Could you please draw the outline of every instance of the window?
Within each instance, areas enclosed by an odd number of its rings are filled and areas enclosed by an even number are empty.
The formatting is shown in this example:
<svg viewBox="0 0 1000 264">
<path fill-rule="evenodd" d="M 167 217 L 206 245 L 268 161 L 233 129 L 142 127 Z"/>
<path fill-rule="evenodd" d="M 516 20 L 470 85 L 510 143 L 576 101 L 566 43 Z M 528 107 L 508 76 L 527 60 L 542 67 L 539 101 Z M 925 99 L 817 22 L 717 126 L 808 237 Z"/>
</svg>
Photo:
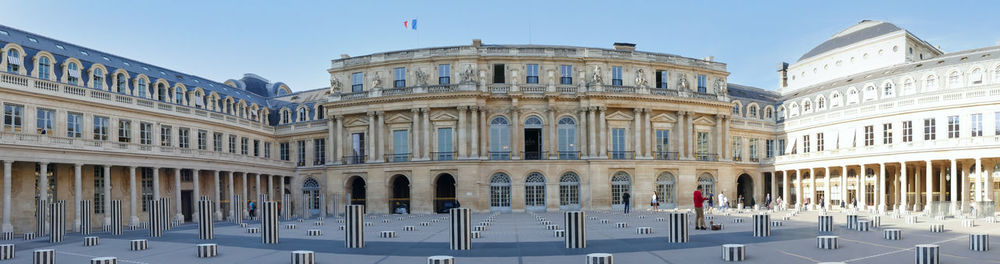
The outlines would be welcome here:
<svg viewBox="0 0 1000 264">
<path fill-rule="evenodd" d="M 108 140 L 109 136 L 109 130 L 110 122 L 108 117 L 94 116 L 93 131 L 93 140 Z"/>
<path fill-rule="evenodd" d="M 874 143 L 874 129 L 872 125 L 870 125 L 864 127 L 864 145 L 867 146 L 872 146 Z"/>
<path fill-rule="evenodd" d="M 493 67 L 493 83 L 498 84 L 506 83 L 505 82 L 505 64 L 494 64 Z"/>
<path fill-rule="evenodd" d="M 48 134 L 53 130 L 53 126 L 54 110 L 45 109 L 39 108 L 37 111 L 37 123 L 36 125 L 37 129 L 37 133 L 42 134 Z"/>
<path fill-rule="evenodd" d="M 785 155 L 786 140 L 784 139 L 778 139 L 777 142 L 777 146 L 778 154 L 779 156 L 784 155 Z"/>
<path fill-rule="evenodd" d="M 893 142 L 893 132 L 892 123 L 886 123 L 884 124 L 883 125 L 883 144 L 892 144 Z"/>
<path fill-rule="evenodd" d="M 915 93 L 915 89 L 913 80 L 909 78 L 908 77 L 905 81 L 904 79 L 903 88 L 903 95 L 908 95 L 913 94 Z"/>
<path fill-rule="evenodd" d="M 7 55 L 8 64 L 7 71 L 11 73 L 18 73 L 18 72 L 20 68 L 20 56 L 18 50 L 14 49 L 9 49 Z"/>
<path fill-rule="evenodd" d="M 732 114 L 735 116 L 742 116 L 741 113 L 741 106 L 737 103 L 732 106 Z"/>
<path fill-rule="evenodd" d="M 93 206 L 95 214 L 104 214 L 105 212 L 104 203 L 103 203 L 105 195 L 104 184 L 104 173 L 103 166 L 93 166 L 94 170 L 94 187 Z"/>
<path fill-rule="evenodd" d="M 884 84 L 883 91 L 883 96 L 886 97 L 891 97 L 895 95 L 894 87 L 893 83 L 889 82 L 888 82 Z"/>
<path fill-rule="evenodd" d="M 707 93 L 707 89 L 706 84 L 707 86 L 707 80 L 705 75 L 697 75 L 697 85 L 698 93 Z"/>
<path fill-rule="evenodd" d="M 180 128 L 178 129 L 179 135 L 179 147 L 182 148 L 188 148 L 190 147 L 189 142 L 189 135 L 190 129 L 188 128 Z"/>
<path fill-rule="evenodd" d="M 810 135 L 803 135 L 803 146 L 802 152 L 805 153 L 809 153 L 811 149 L 810 148 Z"/>
<path fill-rule="evenodd" d="M 306 151 L 305 153 L 306 145 L 306 141 L 302 140 L 298 141 L 297 142 L 297 162 L 298 166 L 305 166 L 306 156 Z"/>
<path fill-rule="evenodd" d="M 4 132 L 21 132 L 23 127 L 23 118 L 24 114 L 22 105 L 4 104 Z"/>
<path fill-rule="evenodd" d="M 823 151 L 825 150 L 824 133 L 817 133 L 816 136 L 816 150 L 819 151 Z"/>
<path fill-rule="evenodd" d="M 141 79 L 140 79 L 136 82 L 138 83 L 137 88 L 137 96 L 142 97 L 140 98 L 145 98 L 147 93 L 146 88 L 147 88 L 146 81 L 147 80 Z"/>
<path fill-rule="evenodd" d="M 260 155 L 260 140 L 253 140 L 253 152 L 252 152 L 254 157 L 259 157 Z"/>
<path fill-rule="evenodd" d="M 622 84 L 622 67 L 618 66 L 613 66 L 612 69 L 612 85 L 617 86 L 621 86 Z"/>
<path fill-rule="evenodd" d="M 98 89 L 103 89 L 103 84 L 104 86 L 103 79 L 103 71 L 100 69 L 94 69 L 93 71 L 92 78 L 93 88 Z"/>
<path fill-rule="evenodd" d="M 299 107 L 298 110 L 297 116 L 298 122 L 302 122 L 307 121 L 308 114 L 308 110 L 304 107 Z"/>
<path fill-rule="evenodd" d="M 216 133 L 213 133 L 213 151 L 218 152 L 222 152 L 223 148 L 223 134 L 218 132 L 214 132 Z"/>
<path fill-rule="evenodd" d="M 174 92 L 174 103 L 179 104 L 183 104 L 185 100 L 184 96 L 185 94 L 181 88 L 176 88 Z"/>
<path fill-rule="evenodd" d="M 676 159 L 676 154 L 672 155 L 670 154 L 669 143 L 669 130 L 656 130 L 655 133 L 655 141 L 654 141 L 656 152 L 655 154 L 657 158 L 662 159 Z"/>
<path fill-rule="evenodd" d="M 576 159 L 577 142 L 576 138 L 577 134 L 576 129 L 576 124 L 574 119 L 565 116 L 558 121 L 557 128 L 559 159 Z"/>
<path fill-rule="evenodd" d="M 924 140 L 935 140 L 936 138 L 936 125 L 935 127 L 936 120 L 932 118 L 927 118 L 929 119 L 924 119 L 924 129 L 925 135 Z"/>
<path fill-rule="evenodd" d="M 803 111 L 804 113 L 808 113 L 812 112 L 811 101 L 810 101 L 806 100 L 808 101 L 803 102 Z"/>
<path fill-rule="evenodd" d="M 578 175 L 572 172 L 568 172 L 561 176 L 559 185 L 560 197 L 560 206 L 579 206 L 579 193 L 580 181 Z"/>
<path fill-rule="evenodd" d="M 450 84 L 450 64 L 440 64 L 438 66 L 439 80 L 439 84 L 443 85 Z"/>
<path fill-rule="evenodd" d="M 982 136 L 983 127 L 982 122 L 982 116 L 981 112 L 976 114 L 972 114 L 971 117 L 971 136 L 973 137 Z"/>
<path fill-rule="evenodd" d="M 536 208 L 540 210 L 544 210 L 545 204 L 545 179 L 543 175 L 537 172 L 532 172 L 526 177 L 525 184 L 525 203 L 526 209 Z"/>
<path fill-rule="evenodd" d="M 902 125 L 903 131 L 903 142 L 912 142 L 912 121 L 903 121 Z"/>
<path fill-rule="evenodd" d="M 279 154 L 280 160 L 285 161 L 289 161 L 289 143 L 287 142 L 281 142 L 283 143 L 279 143 Z"/>
<path fill-rule="evenodd" d="M 948 84 L 949 88 L 956 88 L 960 86 L 960 76 L 959 72 L 955 71 L 951 72 L 948 78 Z"/>
<path fill-rule="evenodd" d="M 527 64 L 526 67 L 526 83 L 529 84 L 538 84 L 539 82 L 538 72 L 539 68 L 538 64 Z"/>
<path fill-rule="evenodd" d="M 759 139 L 753 138 L 749 140 L 749 158 L 751 162 L 757 162 L 758 160 L 758 145 Z"/>
<path fill-rule="evenodd" d="M 82 138 L 83 115 L 79 113 L 67 113 L 67 137 L 74 138 Z"/>
<path fill-rule="evenodd" d="M 570 65 L 560 65 L 560 84 L 565 85 L 572 85 L 572 66 Z"/>
<path fill-rule="evenodd" d="M 453 151 L 452 144 L 453 146 L 452 137 L 452 128 L 438 128 L 437 131 L 438 140 L 437 145 L 437 160 L 450 160 L 454 159 Z"/>
<path fill-rule="evenodd" d="M 491 120 L 489 135 L 490 139 L 489 143 L 490 147 L 490 160 L 505 160 L 510 158 L 510 129 L 508 120 L 504 117 L 496 117 Z"/>
<path fill-rule="evenodd" d="M 140 144 L 148 145 L 152 144 L 153 134 L 153 124 L 149 123 L 141 122 L 140 125 Z"/>
<path fill-rule="evenodd" d="M 772 158 L 774 155 L 774 145 L 775 141 L 772 139 L 767 139 L 766 141 L 765 139 L 766 147 L 765 145 L 766 151 L 766 158 Z"/>
<path fill-rule="evenodd" d="M 769 120 L 772 118 L 773 114 L 772 108 L 768 108 L 770 107 L 766 108 L 765 109 L 765 118 Z"/>
<path fill-rule="evenodd" d="M 984 83 L 983 82 L 983 75 L 982 71 L 978 68 L 971 70 L 970 76 L 970 80 L 971 84 L 975 85 Z"/>
<path fill-rule="evenodd" d="M 40 79 L 44 79 L 47 80 L 51 78 L 51 64 L 49 58 L 47 57 L 42 56 L 39 60 L 39 68 L 38 73 Z"/>
<path fill-rule="evenodd" d="M 365 133 L 351 133 L 352 154 L 351 159 L 347 161 L 347 163 L 354 164 L 363 163 L 365 159 L 366 152 L 365 148 L 366 144 L 365 137 Z"/>
<path fill-rule="evenodd" d="M 148 211 L 148 205 L 151 200 L 152 202 L 154 192 L 153 185 L 153 168 L 140 168 L 141 189 L 142 211 Z"/>
<path fill-rule="evenodd" d="M 396 88 L 405 87 L 406 85 L 406 71 L 405 67 L 397 67 L 399 68 L 394 68 L 393 73 L 394 71 L 394 82 L 393 87 Z"/>
<path fill-rule="evenodd" d="M 696 152 L 698 156 L 699 160 L 709 160 L 709 155 L 708 151 L 709 147 L 709 136 L 708 132 L 697 132 L 697 141 Z"/>
<path fill-rule="evenodd" d="M 994 116 L 995 124 L 994 122 L 995 131 L 995 135 L 1000 135 L 1000 112 L 995 112 L 995 118 Z"/>
<path fill-rule="evenodd" d="M 667 71 L 657 71 L 656 74 L 656 88 L 665 89 L 669 88 L 668 87 L 668 82 L 669 84 L 668 77 L 669 75 Z"/>
<path fill-rule="evenodd" d="M 748 112 L 747 117 L 753 118 L 757 118 L 757 113 L 758 113 L 756 105 L 750 105 L 752 106 L 748 107 Z"/>
<path fill-rule="evenodd" d="M 742 161 L 742 151 L 743 153 L 742 144 L 742 140 L 743 138 L 738 136 L 734 136 L 733 138 L 732 136 L 732 157 L 734 161 Z"/>
<path fill-rule="evenodd" d="M 244 137 L 243 137 L 241 138 L 240 139 L 240 150 L 241 155 L 248 155 L 249 153 L 248 149 L 249 145 L 249 141 L 248 138 Z"/>
<path fill-rule="evenodd" d="M 314 140 L 314 165 L 321 165 L 326 163 L 326 159 L 325 140 L 324 138 L 318 138 Z"/>
<path fill-rule="evenodd" d="M 936 90 L 937 86 L 936 77 L 935 75 L 931 75 L 926 78 L 924 90 L 927 91 L 932 91 Z"/>
<path fill-rule="evenodd" d="M 171 126 L 161 125 L 161 146 L 171 146 Z"/>
<path fill-rule="evenodd" d="M 958 116 L 949 116 L 948 119 L 948 138 L 958 138 L 959 136 L 959 120 Z"/>
<path fill-rule="evenodd" d="M 197 146 L 199 150 L 207 150 L 207 131 L 203 130 L 198 130 L 197 135 Z"/>
<path fill-rule="evenodd" d="M 127 79 L 124 74 L 120 73 L 116 75 L 116 87 L 117 91 L 115 91 L 122 94 L 126 94 L 128 93 L 127 84 Z"/>
<path fill-rule="evenodd" d="M 409 135 L 408 130 L 393 130 L 393 153 L 392 157 L 389 161 L 396 162 L 403 162 L 408 161 L 409 155 Z"/>
<path fill-rule="evenodd" d="M 78 85 L 78 82 L 80 74 L 78 68 L 78 67 L 75 63 L 71 62 L 67 65 L 67 71 L 68 75 L 67 80 L 68 83 L 74 85 Z"/>
<path fill-rule="evenodd" d="M 271 158 L 271 142 L 264 142 L 264 158 L 269 159 Z"/>
<path fill-rule="evenodd" d="M 352 73 L 352 93 L 360 92 L 363 91 L 364 74 L 361 72 L 354 72 L 356 73 Z"/>
<path fill-rule="evenodd" d="M 625 128 L 611 128 L 612 135 L 611 136 L 612 152 L 611 150 L 612 159 L 624 159 L 628 158 L 626 155 L 626 138 Z"/>
<path fill-rule="evenodd" d="M 237 136 L 235 135 L 229 135 L 228 146 L 229 153 L 236 153 L 236 146 Z"/>
</svg>

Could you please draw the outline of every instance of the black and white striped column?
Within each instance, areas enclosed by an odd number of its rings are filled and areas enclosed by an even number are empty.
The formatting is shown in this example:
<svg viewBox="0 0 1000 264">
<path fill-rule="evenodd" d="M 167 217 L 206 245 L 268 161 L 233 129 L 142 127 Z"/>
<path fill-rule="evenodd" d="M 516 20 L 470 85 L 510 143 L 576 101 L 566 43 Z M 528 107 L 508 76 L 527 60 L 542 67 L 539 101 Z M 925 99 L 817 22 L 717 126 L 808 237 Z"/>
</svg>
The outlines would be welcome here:
<svg viewBox="0 0 1000 264">
<path fill-rule="evenodd" d="M 884 234 L 884 239 L 889 240 L 902 240 L 901 229 L 885 229 L 883 230 Z"/>
<path fill-rule="evenodd" d="M 754 224 L 753 222 L 754 227 L 753 234 L 754 237 L 765 237 L 770 236 L 771 231 L 770 230 L 770 218 L 768 214 L 755 214 L 753 216 Z"/>
<path fill-rule="evenodd" d="M 833 222 L 833 216 L 829 215 L 822 215 L 818 216 L 818 231 L 821 232 L 832 232 Z"/>
<path fill-rule="evenodd" d="M 230 221 L 238 224 L 243 222 L 243 214 L 245 203 L 240 195 L 232 195 L 232 201 L 231 205 L 233 213 L 230 216 Z"/>
<path fill-rule="evenodd" d="M 936 264 L 940 263 L 939 249 L 939 245 L 929 244 L 920 244 L 915 246 L 915 264 Z"/>
<path fill-rule="evenodd" d="M 817 248 L 822 249 L 835 249 L 839 248 L 838 236 L 817 236 Z"/>
<path fill-rule="evenodd" d="M 40 249 L 38 250 L 34 250 L 33 253 L 32 264 L 55 264 L 55 249 Z"/>
<path fill-rule="evenodd" d="M 93 258 L 90 260 L 90 264 L 115 264 L 119 263 L 117 257 L 96 257 L 98 258 Z"/>
<path fill-rule="evenodd" d="M 586 229 L 585 212 L 581 211 L 568 211 L 564 213 L 564 225 L 565 231 L 564 240 L 566 248 L 586 248 L 587 241 L 586 236 Z"/>
<path fill-rule="evenodd" d="M 269 201 L 260 203 L 260 207 L 259 214 L 261 218 L 261 228 L 262 244 L 277 244 L 278 242 L 279 229 L 278 227 L 277 202 Z"/>
<path fill-rule="evenodd" d="M 111 220 L 109 230 L 113 235 L 121 235 L 123 230 L 122 219 L 122 205 L 121 200 L 111 200 L 111 208 L 105 208 L 106 212 L 111 214 Z"/>
<path fill-rule="evenodd" d="M 291 252 L 291 264 L 315 264 L 315 255 L 313 251 L 299 250 Z"/>
<path fill-rule="evenodd" d="M 930 232 L 943 232 L 945 231 L 944 224 L 930 224 Z"/>
<path fill-rule="evenodd" d="M 91 214 L 93 209 L 91 200 L 81 200 L 79 205 L 80 217 L 81 217 L 80 222 L 80 233 L 83 235 L 88 235 L 92 233 Z"/>
<path fill-rule="evenodd" d="M 614 263 L 613 259 L 613 255 L 608 253 L 593 253 L 585 255 L 587 260 L 586 263 L 589 264 L 612 264 Z"/>
<path fill-rule="evenodd" d="M 870 224 L 872 228 L 879 228 L 881 223 L 881 216 L 877 215 L 873 215 L 870 220 L 871 224 Z"/>
<path fill-rule="evenodd" d="M 364 205 L 347 205 L 345 211 L 345 248 L 363 248 L 365 245 L 364 222 Z"/>
<path fill-rule="evenodd" d="M 66 232 L 65 213 L 65 201 L 62 200 L 53 202 L 49 206 L 49 210 L 48 214 L 50 227 L 49 228 L 50 233 L 49 238 L 49 243 L 58 243 L 62 242 Z"/>
<path fill-rule="evenodd" d="M 4 260 L 13 259 L 15 255 L 15 244 L 3 244 L 1 245 L 0 246 L 0 260 Z"/>
<path fill-rule="evenodd" d="M 147 220 L 149 229 L 148 231 L 149 237 L 158 237 L 162 236 L 163 230 L 163 226 L 161 222 L 163 219 L 162 215 L 167 213 L 163 211 L 163 207 L 161 206 L 162 200 L 149 200 L 147 207 L 148 215 Z"/>
<path fill-rule="evenodd" d="M 173 227 L 170 223 L 170 204 L 171 200 L 166 197 L 161 197 L 159 206 L 160 208 L 160 213 L 159 217 L 160 219 L 159 223 L 161 232 L 165 230 L 169 230 Z M 149 226 L 152 228 L 152 225 Z"/>
<path fill-rule="evenodd" d="M 450 208 L 451 224 L 451 230 L 450 249 L 455 250 L 471 250 L 471 231 L 470 208 Z"/>
<path fill-rule="evenodd" d="M 209 258 L 214 257 L 218 255 L 218 245 L 216 244 L 198 244 L 197 247 L 197 254 L 198 258 Z"/>
<path fill-rule="evenodd" d="M 858 221 L 856 224 L 856 230 L 860 232 L 866 232 L 870 231 L 871 226 L 871 222 L 869 221 Z"/>
<path fill-rule="evenodd" d="M 446 256 L 440 255 L 438 256 L 434 256 L 428 257 L 427 262 L 427 264 L 455 264 L 455 258 L 451 256 Z"/>
<path fill-rule="evenodd" d="M 86 236 L 88 237 L 84 237 L 84 246 L 86 247 L 93 246 L 97 246 L 99 243 L 99 237 L 95 236 Z"/>
<path fill-rule="evenodd" d="M 47 234 L 48 225 L 46 221 L 48 220 L 47 216 L 49 208 L 48 205 L 48 201 L 44 199 L 38 199 L 36 202 L 36 235 L 43 236 Z"/>
<path fill-rule="evenodd" d="M 688 221 L 687 214 L 683 213 L 668 213 L 668 243 L 685 243 L 689 241 L 688 230 Z"/>
<path fill-rule="evenodd" d="M 282 197 L 281 204 L 280 208 L 282 209 L 281 215 L 281 219 L 285 221 L 291 221 L 292 219 L 292 215 L 291 211 L 288 206 L 288 201 L 292 200 L 291 199 L 291 196 L 285 193 Z"/>
<path fill-rule="evenodd" d="M 846 215 L 846 225 L 847 229 L 851 230 L 855 230 L 857 226 L 858 219 L 858 215 L 851 214 L 847 214 L 849 215 Z"/>
<path fill-rule="evenodd" d="M 199 217 L 199 239 L 206 240 L 214 239 L 214 224 L 213 220 L 215 213 L 215 203 L 210 200 L 204 199 L 198 201 L 198 207 L 199 215 L 204 217 Z"/>
<path fill-rule="evenodd" d="M 722 247 L 722 259 L 727 262 L 742 261 L 745 259 L 746 250 L 745 245 L 741 244 L 723 244 Z"/>
<path fill-rule="evenodd" d="M 130 240 L 129 244 L 130 248 L 130 251 L 142 251 L 148 249 L 148 240 L 144 239 L 136 239 L 134 240 Z"/>
<path fill-rule="evenodd" d="M 981 234 L 969 234 L 969 240 L 970 250 L 975 251 L 989 251 L 989 235 L 984 233 Z"/>
</svg>

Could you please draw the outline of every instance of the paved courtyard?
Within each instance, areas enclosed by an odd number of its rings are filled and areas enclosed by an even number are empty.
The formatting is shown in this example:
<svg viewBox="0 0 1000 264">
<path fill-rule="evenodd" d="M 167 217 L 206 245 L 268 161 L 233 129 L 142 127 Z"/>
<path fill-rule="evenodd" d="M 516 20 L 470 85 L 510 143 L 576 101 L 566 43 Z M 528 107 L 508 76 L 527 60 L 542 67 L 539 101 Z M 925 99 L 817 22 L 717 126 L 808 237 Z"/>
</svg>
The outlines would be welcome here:
<svg viewBox="0 0 1000 264">
<path fill-rule="evenodd" d="M 288 263 L 292 250 L 310 250 L 316 252 L 317 263 L 426 263 L 426 257 L 434 255 L 452 255 L 461 263 L 585 263 L 584 256 L 589 253 L 612 253 L 617 263 L 721 263 L 721 244 L 746 244 L 746 263 L 808 263 L 831 262 L 866 263 L 914 263 L 913 246 L 919 244 L 940 244 L 942 263 L 1000 263 L 1000 249 L 978 252 L 969 250 L 968 234 L 986 233 L 995 238 L 1000 232 L 1000 223 L 994 225 L 977 218 L 975 227 L 962 227 L 961 220 L 951 218 L 941 221 L 921 216 L 917 224 L 907 224 L 888 215 L 881 216 L 881 228 L 874 228 L 869 232 L 846 230 L 844 213 L 833 212 L 834 228 L 831 234 L 839 236 L 840 249 L 831 250 L 818 249 L 816 245 L 817 227 L 817 212 L 804 212 L 796 214 L 779 226 L 772 226 L 770 237 L 758 238 L 752 236 L 752 219 L 749 214 L 713 215 L 715 222 L 724 224 L 724 231 L 690 230 L 690 243 L 667 244 L 667 221 L 657 221 L 657 217 L 666 217 L 666 212 L 636 212 L 626 215 L 618 213 L 588 211 L 587 216 L 587 249 L 565 249 L 562 238 L 557 237 L 536 219 L 542 217 L 562 227 L 562 214 L 557 212 L 533 214 L 521 213 L 499 214 L 481 237 L 472 240 L 472 251 L 453 251 L 449 249 L 449 215 L 367 215 L 364 220 L 374 225 L 365 227 L 366 247 L 362 249 L 347 249 L 344 245 L 344 231 L 338 230 L 338 218 L 326 218 L 323 225 L 315 225 L 316 220 L 281 222 L 280 227 L 280 243 L 276 245 L 262 245 L 259 234 L 251 234 L 237 224 L 217 222 L 214 241 L 199 240 L 197 224 L 185 224 L 167 231 L 160 238 L 148 238 L 146 230 L 126 231 L 124 235 L 114 236 L 101 232 L 92 235 L 100 237 L 99 246 L 83 247 L 83 236 L 73 233 L 67 234 L 64 243 L 50 244 L 44 236 L 29 242 L 18 238 L 0 243 L 15 243 L 17 257 L 0 263 L 30 263 L 32 250 L 55 248 L 57 263 L 88 263 L 93 257 L 114 256 L 122 263 Z M 197 243 L 218 243 L 220 256 L 207 259 L 196 258 Z M 144 251 L 129 251 L 129 239 L 149 239 L 149 249 Z M 892 241 L 883 239 L 883 228 L 902 228 L 902 240 Z M 930 233 L 930 223 L 944 223 L 946 230 L 942 233 Z M 473 214 L 471 222 L 474 226 L 492 215 L 488 214 Z M 395 230 L 397 238 L 379 238 L 379 231 Z M 636 234 L 636 227 L 653 227 L 653 234 Z M 780 222 L 787 212 L 772 212 L 771 220 Z M 305 236 L 309 229 L 322 229 L 322 236 Z M 416 226 L 416 231 L 404 231 L 403 226 Z M 618 222 L 628 223 L 628 228 L 616 228 Z M 286 229 L 285 224 L 296 224 L 296 229 Z M 743 223 L 733 223 L 733 218 L 743 218 Z M 870 214 L 860 213 L 862 219 L 870 219 Z M 421 226 L 419 222 L 431 222 L 429 226 Z M 260 226 L 254 222 L 249 222 L 249 227 Z"/>
</svg>

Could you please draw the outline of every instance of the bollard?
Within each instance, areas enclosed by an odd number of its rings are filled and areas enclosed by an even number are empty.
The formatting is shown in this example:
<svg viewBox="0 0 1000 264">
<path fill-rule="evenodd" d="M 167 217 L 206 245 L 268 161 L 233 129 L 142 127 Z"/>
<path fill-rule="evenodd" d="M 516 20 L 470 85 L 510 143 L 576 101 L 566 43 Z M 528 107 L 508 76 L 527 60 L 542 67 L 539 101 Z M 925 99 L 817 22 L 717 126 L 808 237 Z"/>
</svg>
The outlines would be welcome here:
<svg viewBox="0 0 1000 264">
<path fill-rule="evenodd" d="M 199 239 L 205 240 L 209 240 L 214 239 L 214 227 L 213 216 L 215 215 L 214 204 L 211 200 L 204 199 L 198 201 L 198 209 L 200 217 L 199 218 Z M 149 224 L 152 226 L 155 224 L 151 223 Z"/>
<path fill-rule="evenodd" d="M 817 248 L 824 249 L 838 249 L 839 247 L 838 236 L 817 236 Z"/>
<path fill-rule="evenodd" d="M 315 264 L 315 255 L 313 251 L 298 250 L 291 252 L 291 264 Z"/>
<path fill-rule="evenodd" d="M 970 250 L 975 251 L 989 251 L 989 235 L 984 233 L 985 234 L 969 234 L 969 240 Z"/>
<path fill-rule="evenodd" d="M 130 251 L 139 251 L 146 250 L 148 247 L 148 243 L 146 239 L 139 239 L 135 240 L 131 240 L 129 246 L 130 244 Z"/>
<path fill-rule="evenodd" d="M 931 224 L 930 227 L 930 232 L 943 232 L 945 231 L 944 226 L 943 224 Z"/>
<path fill-rule="evenodd" d="M 689 241 L 688 230 L 687 218 L 685 213 L 670 213 L 668 216 L 669 221 L 668 224 L 668 243 L 685 243 Z"/>
<path fill-rule="evenodd" d="M 852 230 L 856 229 L 857 224 L 858 220 L 858 215 L 851 214 L 847 214 L 849 215 L 846 215 L 846 227 L 848 230 Z"/>
<path fill-rule="evenodd" d="M 198 244 L 197 247 L 197 257 L 200 258 L 209 258 L 214 257 L 218 255 L 218 245 L 216 244 Z M 204 217 L 207 218 L 209 217 Z"/>
<path fill-rule="evenodd" d="M 395 238 L 396 236 L 396 235 L 395 231 L 381 231 L 380 234 L 380 238 Z"/>
<path fill-rule="evenodd" d="M 3 244 L 1 245 L 0 246 L 0 260 L 4 260 L 13 259 L 15 255 L 15 244 Z"/>
<path fill-rule="evenodd" d="M 450 248 L 453 250 L 471 250 L 471 237 L 470 209 L 466 208 L 452 208 L 450 211 L 451 221 Z"/>
<path fill-rule="evenodd" d="M 722 247 L 722 257 L 723 261 L 731 262 L 738 261 L 743 261 L 745 258 L 745 246 L 742 244 L 723 244 Z"/>
<path fill-rule="evenodd" d="M 345 209 L 345 244 L 346 248 L 362 248 L 365 246 L 364 229 L 364 205 L 348 205 Z"/>
<path fill-rule="evenodd" d="M 93 246 L 97 246 L 99 243 L 99 238 L 95 236 L 89 236 L 84 238 L 84 246 L 86 247 Z"/>
<path fill-rule="evenodd" d="M 55 249 L 40 249 L 33 251 L 33 259 L 32 264 L 56 264 L 55 257 Z"/>
<path fill-rule="evenodd" d="M 770 236 L 771 230 L 770 232 L 770 228 L 769 221 L 770 223 L 770 218 L 768 214 L 757 214 L 753 216 L 754 224 L 753 237 L 765 237 Z"/>
<path fill-rule="evenodd" d="M 902 239 L 901 230 L 899 229 L 885 229 L 884 232 L 884 239 L 889 240 L 900 240 Z"/>
<path fill-rule="evenodd" d="M 613 256 L 612 254 L 604 253 L 593 253 L 586 255 L 587 262 L 585 263 L 590 264 L 613 264 Z"/>
<path fill-rule="evenodd" d="M 929 244 L 921 244 L 915 246 L 915 264 L 936 264 L 940 263 L 939 249 L 939 245 Z"/>
<path fill-rule="evenodd" d="M 61 200 L 49 204 L 49 210 L 48 214 L 49 218 L 49 233 L 50 231 L 49 240 L 50 243 L 58 243 L 62 242 L 66 232 L 65 215 L 65 201 Z"/>
</svg>

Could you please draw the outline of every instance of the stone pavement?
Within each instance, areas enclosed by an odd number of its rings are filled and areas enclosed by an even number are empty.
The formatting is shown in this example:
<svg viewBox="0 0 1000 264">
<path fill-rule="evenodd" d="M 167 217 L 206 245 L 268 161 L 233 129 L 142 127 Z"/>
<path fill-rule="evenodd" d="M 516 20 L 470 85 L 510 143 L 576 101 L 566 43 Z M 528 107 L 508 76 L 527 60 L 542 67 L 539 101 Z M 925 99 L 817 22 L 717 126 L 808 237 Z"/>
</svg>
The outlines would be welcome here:
<svg viewBox="0 0 1000 264">
<path fill-rule="evenodd" d="M 472 251 L 453 251 L 449 249 L 449 219 L 447 214 L 433 215 L 367 215 L 364 220 L 374 225 L 365 227 L 366 247 L 362 249 L 345 249 L 343 232 L 337 218 L 326 218 L 323 225 L 314 225 L 315 220 L 281 222 L 280 227 L 280 242 L 276 245 L 265 245 L 260 242 L 260 234 L 249 234 L 237 224 L 216 222 L 215 240 L 198 240 L 197 225 L 189 224 L 176 227 L 158 238 L 148 238 L 146 230 L 126 231 L 124 235 L 116 236 L 100 232 L 92 234 L 101 238 L 99 246 L 83 247 L 83 236 L 73 233 L 68 234 L 63 243 L 50 244 L 44 236 L 28 242 L 21 239 L 0 242 L 16 244 L 16 258 L 1 263 L 30 263 L 32 249 L 56 249 L 57 263 L 88 263 L 93 257 L 114 256 L 122 263 L 288 263 L 292 250 L 310 250 L 316 253 L 317 263 L 425 263 L 429 255 L 455 255 L 457 263 L 585 263 L 583 256 L 589 253 L 612 253 L 617 263 L 721 263 L 721 244 L 746 244 L 746 263 L 813 263 L 835 261 L 854 263 L 914 263 L 913 246 L 917 244 L 940 244 L 942 263 L 1000 263 L 1000 248 L 984 252 L 969 251 L 969 233 L 986 233 L 995 238 L 1000 234 L 1000 224 L 991 224 L 977 218 L 975 227 L 962 227 L 961 220 L 951 218 L 941 221 L 921 216 L 917 224 L 905 224 L 903 218 L 895 219 L 888 215 L 881 216 L 881 228 L 874 228 L 869 232 L 846 230 L 844 213 L 832 212 L 834 223 L 833 232 L 822 234 L 839 236 L 840 249 L 831 250 L 818 249 L 816 244 L 818 212 L 802 212 L 792 216 L 780 226 L 771 226 L 771 237 L 753 238 L 751 214 L 711 215 L 714 221 L 725 225 L 722 231 L 703 231 L 690 229 L 690 243 L 667 244 L 667 222 L 656 221 L 658 217 L 666 217 L 666 212 L 639 211 L 626 215 L 617 212 L 587 211 L 587 249 L 565 249 L 562 238 L 558 238 L 537 219 L 542 218 L 562 228 L 562 212 L 498 214 L 479 239 L 472 239 Z M 196 258 L 196 245 L 200 243 L 218 243 L 220 256 L 206 259 Z M 129 239 L 149 239 L 149 249 L 144 251 L 129 251 Z M 892 241 L 883 239 L 883 228 L 897 228 L 902 230 L 902 240 Z M 472 226 L 477 225 L 493 215 L 484 212 L 472 215 Z M 942 233 L 930 233 L 930 223 L 943 223 L 947 230 Z M 790 212 L 771 212 L 771 221 L 780 221 Z M 396 238 L 379 238 L 379 231 L 396 231 Z M 652 227 L 653 234 L 636 234 L 636 227 Z M 322 229 L 322 236 L 305 236 L 308 229 Z M 404 231 L 403 226 L 416 226 L 416 231 Z M 628 223 L 628 228 L 616 228 L 618 222 Z M 297 224 L 297 229 L 286 229 L 285 224 Z M 871 214 L 859 213 L 862 219 L 870 219 Z M 743 223 L 733 223 L 732 218 L 743 218 Z M 250 222 L 248 227 L 259 227 L 258 223 Z M 421 226 L 420 222 L 430 222 L 430 226 Z"/>
</svg>

